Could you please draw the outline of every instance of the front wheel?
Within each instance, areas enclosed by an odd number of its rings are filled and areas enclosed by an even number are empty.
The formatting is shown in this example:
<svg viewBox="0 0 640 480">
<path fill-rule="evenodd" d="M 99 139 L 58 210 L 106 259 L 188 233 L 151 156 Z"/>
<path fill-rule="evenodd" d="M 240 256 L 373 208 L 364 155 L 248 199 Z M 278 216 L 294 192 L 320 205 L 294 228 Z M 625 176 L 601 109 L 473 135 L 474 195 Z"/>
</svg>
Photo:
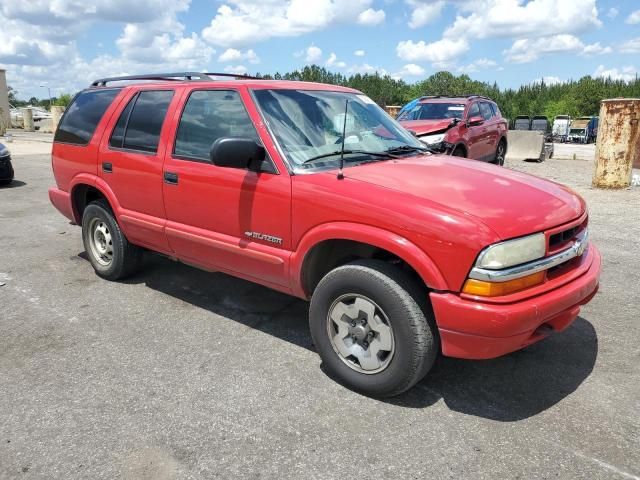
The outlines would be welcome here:
<svg viewBox="0 0 640 480">
<path fill-rule="evenodd" d="M 366 260 L 355 262 L 336 268 L 323 278 L 313 294 L 310 309 L 310 328 L 313 339 L 328 374 L 349 388 L 370 396 L 385 397 L 397 395 L 407 390 L 425 376 L 433 364 L 439 350 L 437 332 L 426 294 L 403 272 L 394 266 L 380 261 Z"/>
<path fill-rule="evenodd" d="M 82 233 L 84 246 L 94 270 L 99 276 L 108 280 L 119 280 L 131 275 L 139 269 L 142 257 L 142 248 L 130 244 L 120 229 L 108 204 L 104 201 L 99 200 L 90 203 L 84 210 L 82 221 Z"/>
<path fill-rule="evenodd" d="M 459 146 L 458 146 L 452 151 L 451 156 L 460 157 L 466 158 L 466 153 L 463 147 Z"/>
</svg>

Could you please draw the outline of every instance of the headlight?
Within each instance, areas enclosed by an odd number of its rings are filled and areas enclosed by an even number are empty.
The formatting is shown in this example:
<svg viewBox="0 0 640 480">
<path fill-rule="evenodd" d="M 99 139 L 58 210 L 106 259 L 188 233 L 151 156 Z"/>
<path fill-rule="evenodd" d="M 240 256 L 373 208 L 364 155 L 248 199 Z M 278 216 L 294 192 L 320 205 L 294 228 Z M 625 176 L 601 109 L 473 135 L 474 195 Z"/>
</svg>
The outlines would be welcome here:
<svg viewBox="0 0 640 480">
<path fill-rule="evenodd" d="M 502 242 L 491 246 L 485 249 L 480 255 L 476 264 L 477 267 L 489 269 L 500 269 L 522 264 L 531 261 L 541 258 L 545 255 L 546 249 L 546 242 L 544 233 L 539 233 L 533 235 L 513 240 Z"/>
<path fill-rule="evenodd" d="M 431 135 L 427 135 L 419 137 L 420 140 L 424 143 L 428 145 L 439 143 L 443 141 L 446 134 L 442 133 L 441 134 Z"/>
</svg>

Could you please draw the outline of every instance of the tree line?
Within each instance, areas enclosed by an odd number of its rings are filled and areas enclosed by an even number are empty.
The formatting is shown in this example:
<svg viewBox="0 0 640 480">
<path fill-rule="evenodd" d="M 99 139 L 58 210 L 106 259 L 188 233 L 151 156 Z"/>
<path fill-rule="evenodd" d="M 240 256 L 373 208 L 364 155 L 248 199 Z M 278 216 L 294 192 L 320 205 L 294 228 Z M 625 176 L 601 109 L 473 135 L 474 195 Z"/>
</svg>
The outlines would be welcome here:
<svg viewBox="0 0 640 480">
<path fill-rule="evenodd" d="M 256 74 L 258 78 L 306 81 L 324 83 L 346 86 L 362 91 L 383 107 L 391 105 L 402 105 L 415 98 L 425 95 L 453 95 L 476 94 L 486 96 L 494 100 L 499 106 L 505 118 L 512 119 L 519 115 L 546 115 L 550 120 L 557 115 L 567 114 L 573 117 L 598 114 L 601 100 L 607 98 L 630 97 L 640 98 L 640 79 L 636 78 L 630 82 L 587 76 L 561 83 L 547 84 L 543 81 L 521 86 L 517 89 L 500 89 L 496 82 L 490 83 L 474 80 L 465 74 L 457 75 L 444 71 L 436 73 L 423 80 L 412 84 L 377 72 L 373 73 L 346 75 L 329 71 L 323 67 L 312 65 L 288 73 Z M 27 101 L 18 99 L 17 92 L 9 87 L 9 100 L 15 106 L 37 105 L 48 108 L 49 99 L 40 99 L 33 97 Z M 72 95 L 66 94 L 52 100 L 54 105 L 69 105 Z"/>
<path fill-rule="evenodd" d="M 328 71 L 322 67 L 313 65 L 285 74 L 264 75 L 256 74 L 260 78 L 308 81 L 341 85 L 357 89 L 363 92 L 383 107 L 390 105 L 402 105 L 415 98 L 425 95 L 453 95 L 476 94 L 486 96 L 494 100 L 499 106 L 505 118 L 513 119 L 518 115 L 544 115 L 551 119 L 557 115 L 567 114 L 573 117 L 598 114 L 601 100 L 607 98 L 630 97 L 640 98 L 640 78 L 628 82 L 606 78 L 595 78 L 588 76 L 562 83 L 548 84 L 542 81 L 520 86 L 518 89 L 500 89 L 496 82 L 490 83 L 474 80 L 465 74 L 457 75 L 444 71 L 436 73 L 423 80 L 412 84 L 378 73 L 345 75 Z"/>
</svg>

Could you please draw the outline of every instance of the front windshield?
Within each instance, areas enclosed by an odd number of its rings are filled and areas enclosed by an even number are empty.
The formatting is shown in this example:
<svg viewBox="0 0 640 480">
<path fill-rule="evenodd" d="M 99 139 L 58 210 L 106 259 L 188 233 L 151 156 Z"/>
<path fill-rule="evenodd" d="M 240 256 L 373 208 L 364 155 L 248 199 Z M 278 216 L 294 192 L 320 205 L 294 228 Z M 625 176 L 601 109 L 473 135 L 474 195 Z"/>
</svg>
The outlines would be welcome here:
<svg viewBox="0 0 640 480">
<path fill-rule="evenodd" d="M 427 120 L 454 119 L 462 120 L 465 108 L 463 104 L 453 103 L 419 103 L 414 107 L 402 113 L 398 119 L 399 121 L 418 120 Z"/>
<path fill-rule="evenodd" d="M 374 102 L 364 95 L 346 92 L 274 89 L 253 90 L 256 101 L 274 137 L 292 167 L 297 170 L 315 169 L 321 167 L 334 167 L 339 164 L 340 155 L 330 155 L 340 151 L 342 146 L 342 132 L 346 123 L 346 134 L 344 140 L 344 150 L 359 151 L 345 156 L 345 165 L 366 161 L 384 160 L 385 156 L 373 156 L 362 152 L 385 152 L 394 149 L 412 147 L 418 149 L 425 148 L 420 142 L 388 115 Z M 316 161 L 312 159 L 324 155 L 329 155 Z M 345 123 L 345 105 L 347 110 Z"/>
</svg>

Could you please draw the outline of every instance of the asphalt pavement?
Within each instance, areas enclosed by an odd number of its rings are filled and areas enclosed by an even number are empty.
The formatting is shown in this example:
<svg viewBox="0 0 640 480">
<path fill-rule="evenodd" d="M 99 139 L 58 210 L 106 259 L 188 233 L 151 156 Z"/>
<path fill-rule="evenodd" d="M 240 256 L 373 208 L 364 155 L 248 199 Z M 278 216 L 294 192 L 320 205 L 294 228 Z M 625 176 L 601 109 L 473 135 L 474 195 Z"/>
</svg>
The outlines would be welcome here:
<svg viewBox="0 0 640 480">
<path fill-rule="evenodd" d="M 590 189 L 590 159 L 550 160 L 542 164 L 511 163 L 507 165 L 566 183 L 584 195 L 590 206 L 590 233 L 605 257 L 601 291 L 566 332 L 502 358 L 480 362 L 441 358 L 432 372 L 410 392 L 385 402 L 355 394 L 327 378 L 310 340 L 305 302 L 223 274 L 207 273 L 152 254 L 146 255 L 144 271 L 124 283 L 111 283 L 96 277 L 83 251 L 80 228 L 70 225 L 49 203 L 46 190 L 53 182 L 47 141 L 18 135 L 9 146 L 14 154 L 15 184 L 0 191 L 0 479 L 130 479 L 237 478 L 516 479 L 640 479 L 640 188 L 611 192 Z"/>
</svg>

